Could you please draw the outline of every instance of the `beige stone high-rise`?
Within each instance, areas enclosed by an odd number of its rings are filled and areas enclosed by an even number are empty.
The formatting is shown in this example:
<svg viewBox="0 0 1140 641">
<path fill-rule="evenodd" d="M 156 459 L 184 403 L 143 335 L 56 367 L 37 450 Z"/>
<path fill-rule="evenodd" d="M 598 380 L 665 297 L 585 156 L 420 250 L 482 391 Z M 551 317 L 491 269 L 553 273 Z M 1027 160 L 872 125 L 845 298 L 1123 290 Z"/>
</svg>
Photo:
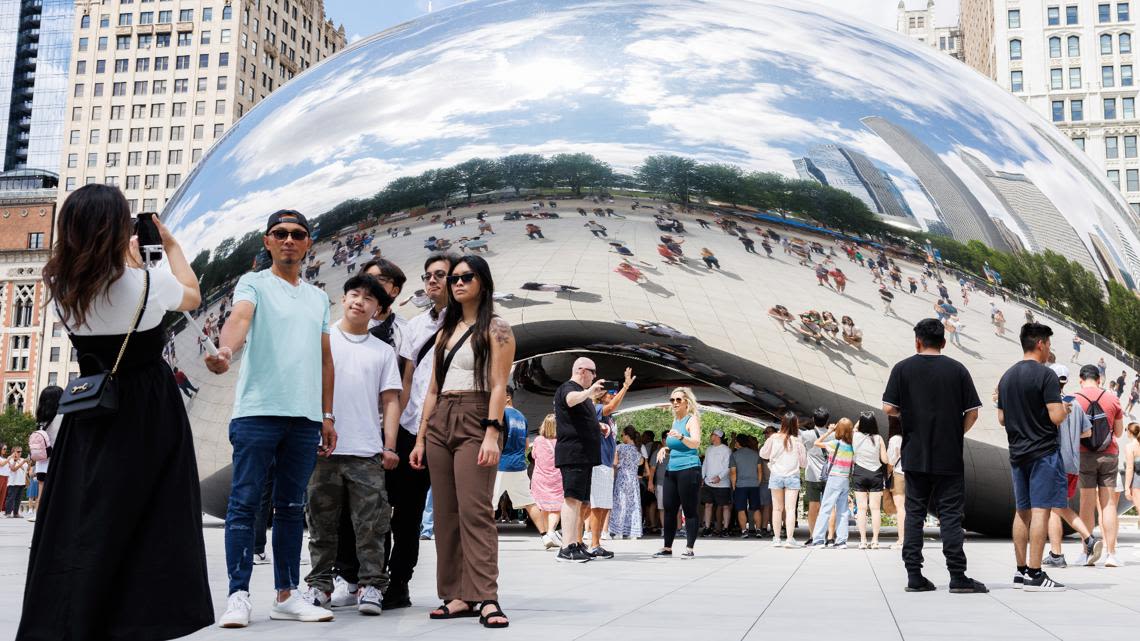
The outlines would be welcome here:
<svg viewBox="0 0 1140 641">
<path fill-rule="evenodd" d="M 68 100 L 60 171 L 60 203 L 76 188 L 96 181 L 121 187 L 133 212 L 159 211 L 210 146 L 254 105 L 290 79 L 345 46 L 345 30 L 326 18 L 323 0 L 76 0 Z M 65 358 L 56 363 L 45 360 L 40 373 L 41 385 L 64 382 L 75 375 L 78 365 Z M 66 334 L 46 339 L 63 354 L 69 353 Z"/>
</svg>

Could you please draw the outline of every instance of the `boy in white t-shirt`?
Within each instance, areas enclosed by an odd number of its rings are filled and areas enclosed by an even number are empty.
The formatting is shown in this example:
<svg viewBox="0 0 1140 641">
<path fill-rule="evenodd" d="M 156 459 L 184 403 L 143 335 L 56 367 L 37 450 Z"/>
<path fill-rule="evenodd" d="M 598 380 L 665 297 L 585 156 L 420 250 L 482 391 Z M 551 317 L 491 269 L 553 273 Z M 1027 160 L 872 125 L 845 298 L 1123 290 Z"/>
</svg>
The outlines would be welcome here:
<svg viewBox="0 0 1140 641">
<path fill-rule="evenodd" d="M 16 445 L 8 461 L 9 479 L 4 509 L 6 515 L 12 518 L 19 518 L 19 512 L 27 482 L 29 463 L 28 459 L 22 458 L 22 447 Z"/>
<path fill-rule="evenodd" d="M 341 510 L 349 510 L 357 543 L 356 555 L 359 562 L 359 587 L 355 603 L 362 614 L 379 615 L 382 610 L 382 591 L 387 587 L 388 577 L 384 570 L 384 539 L 390 528 L 390 510 L 385 487 L 385 470 L 394 468 L 398 462 L 395 449 L 400 412 L 399 397 L 402 385 L 396 354 L 388 344 L 369 333 L 369 323 L 378 309 L 391 305 L 393 299 L 373 277 L 365 275 L 351 277 L 344 285 L 344 316 L 332 329 L 330 339 L 335 370 L 333 412 L 337 418 L 337 446 L 333 456 L 318 459 L 307 489 L 308 498 L 309 548 L 313 570 L 305 577 L 308 587 L 304 596 L 308 602 L 320 606 L 328 604 L 333 590 L 338 541 L 337 533 Z"/>
</svg>

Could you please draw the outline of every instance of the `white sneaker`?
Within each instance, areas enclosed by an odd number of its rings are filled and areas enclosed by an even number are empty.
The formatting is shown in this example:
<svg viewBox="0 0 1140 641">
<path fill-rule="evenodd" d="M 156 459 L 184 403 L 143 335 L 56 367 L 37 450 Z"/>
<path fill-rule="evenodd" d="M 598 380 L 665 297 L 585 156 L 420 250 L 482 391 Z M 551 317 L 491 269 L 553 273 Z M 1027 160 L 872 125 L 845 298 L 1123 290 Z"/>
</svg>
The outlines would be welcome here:
<svg viewBox="0 0 1140 641">
<path fill-rule="evenodd" d="M 607 531 L 603 531 L 599 538 L 602 540 L 612 540 L 611 534 Z"/>
<path fill-rule="evenodd" d="M 1114 554 L 1109 554 L 1105 556 L 1104 567 L 1108 568 L 1112 568 L 1121 567 L 1123 564 L 1116 558 Z"/>
<path fill-rule="evenodd" d="M 564 546 L 563 539 L 560 531 L 554 531 L 549 533 L 552 539 L 557 545 L 560 548 Z"/>
<path fill-rule="evenodd" d="M 356 594 L 359 587 L 355 584 L 351 584 L 341 577 L 337 575 L 334 579 L 334 588 L 329 601 L 329 607 L 333 608 L 353 606 L 358 605 L 358 600 Z"/>
<path fill-rule="evenodd" d="M 553 539 L 548 533 L 542 535 L 542 542 L 544 546 L 544 549 L 551 549 L 557 547 L 561 547 Z"/>
<path fill-rule="evenodd" d="M 227 609 L 219 621 L 219 627 L 226 628 L 243 628 L 249 626 L 252 608 L 248 591 L 237 591 L 228 596 Z"/>
<path fill-rule="evenodd" d="M 375 586 L 366 586 L 360 589 L 357 604 L 358 610 L 361 614 L 374 616 L 382 614 L 382 594 Z"/>
<path fill-rule="evenodd" d="M 784 547 L 782 542 L 780 538 L 778 537 L 774 537 L 772 543 L 772 547 L 775 548 L 780 548 Z"/>
<path fill-rule="evenodd" d="M 271 563 L 271 560 L 267 553 L 262 553 L 258 554 L 256 552 L 253 556 L 253 565 L 266 565 Z"/>
<path fill-rule="evenodd" d="M 1078 556 L 1074 565 L 1080 567 L 1078 566 L 1082 566 L 1093 565 L 1088 563 L 1089 556 L 1082 551 Z"/>
<path fill-rule="evenodd" d="M 318 607 L 331 607 L 331 600 L 330 595 L 317 588 L 310 586 L 300 595 L 304 602 Z"/>
<path fill-rule="evenodd" d="M 787 539 L 784 544 L 784 548 L 796 549 L 804 547 L 803 544 L 793 539 Z"/>
<path fill-rule="evenodd" d="M 288 620 L 306 622 L 325 622 L 335 620 L 332 612 L 305 600 L 297 590 L 293 590 L 289 598 L 283 602 L 278 602 L 275 598 L 270 613 L 270 618 L 276 620 Z"/>
</svg>

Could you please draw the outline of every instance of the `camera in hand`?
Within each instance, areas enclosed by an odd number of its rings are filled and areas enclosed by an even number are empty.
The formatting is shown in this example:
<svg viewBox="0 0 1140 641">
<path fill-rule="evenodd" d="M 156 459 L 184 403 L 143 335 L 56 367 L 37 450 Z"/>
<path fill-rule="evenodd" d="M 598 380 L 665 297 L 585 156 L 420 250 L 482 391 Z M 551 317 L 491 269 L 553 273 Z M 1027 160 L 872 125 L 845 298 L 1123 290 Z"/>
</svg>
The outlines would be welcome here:
<svg viewBox="0 0 1140 641">
<path fill-rule="evenodd" d="M 154 220 L 155 212 L 144 212 L 137 215 L 135 229 L 138 240 L 139 248 L 143 263 L 152 266 L 162 260 L 163 250 L 161 238 Z"/>
<path fill-rule="evenodd" d="M 622 384 L 618 381 L 605 381 L 603 385 L 605 390 L 610 393 L 615 393 L 620 390 Z"/>
</svg>

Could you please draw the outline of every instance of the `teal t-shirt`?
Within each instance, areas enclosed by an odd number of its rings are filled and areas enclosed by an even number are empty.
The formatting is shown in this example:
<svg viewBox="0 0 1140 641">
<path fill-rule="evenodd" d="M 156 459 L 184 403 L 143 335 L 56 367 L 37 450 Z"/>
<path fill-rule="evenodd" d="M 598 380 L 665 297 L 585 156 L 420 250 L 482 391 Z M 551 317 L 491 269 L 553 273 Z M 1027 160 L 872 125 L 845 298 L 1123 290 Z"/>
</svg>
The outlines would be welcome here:
<svg viewBox="0 0 1140 641">
<path fill-rule="evenodd" d="M 235 397 L 233 418 L 266 416 L 303 417 L 316 422 L 322 422 L 322 337 L 330 331 L 330 302 L 325 292 L 305 282 L 295 287 L 267 270 L 248 273 L 240 278 L 234 292 L 233 302 L 250 301 L 255 307 L 244 350 Z"/>
<path fill-rule="evenodd" d="M 670 448 L 670 452 L 667 471 L 673 472 L 701 466 L 698 448 L 691 448 L 678 439 L 669 436 L 666 440 L 666 446 Z M 692 438 L 687 426 L 690 416 L 686 416 L 681 419 L 674 420 L 672 427 L 687 438 Z"/>
</svg>

